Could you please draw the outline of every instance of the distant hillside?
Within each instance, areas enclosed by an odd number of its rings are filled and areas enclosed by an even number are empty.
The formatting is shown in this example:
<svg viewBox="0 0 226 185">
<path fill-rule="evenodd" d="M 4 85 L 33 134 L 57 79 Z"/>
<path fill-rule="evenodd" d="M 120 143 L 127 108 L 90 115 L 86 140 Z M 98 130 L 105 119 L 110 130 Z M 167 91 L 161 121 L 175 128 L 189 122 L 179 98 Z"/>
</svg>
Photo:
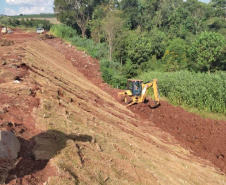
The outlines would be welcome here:
<svg viewBox="0 0 226 185">
<path fill-rule="evenodd" d="M 9 17 L 16 18 L 55 18 L 55 14 L 48 14 L 42 13 L 40 14 L 35 14 L 25 15 L 21 14 L 17 16 L 11 16 Z"/>
<path fill-rule="evenodd" d="M 20 20 L 24 18 L 25 19 L 31 19 L 44 20 L 44 19 L 49 21 L 53 24 L 60 24 L 60 20 L 59 22 L 55 16 L 55 14 L 48 14 L 40 13 L 42 14 L 37 14 L 23 15 L 23 14 L 16 16 L 9 16 L 7 17 L 18 19 Z"/>
</svg>

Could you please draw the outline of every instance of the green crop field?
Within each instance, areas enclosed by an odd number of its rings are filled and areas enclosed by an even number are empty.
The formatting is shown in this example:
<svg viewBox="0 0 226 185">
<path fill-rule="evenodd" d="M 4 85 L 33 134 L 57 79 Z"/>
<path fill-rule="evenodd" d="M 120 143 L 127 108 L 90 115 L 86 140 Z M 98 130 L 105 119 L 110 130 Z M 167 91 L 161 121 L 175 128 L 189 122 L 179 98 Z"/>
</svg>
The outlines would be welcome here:
<svg viewBox="0 0 226 185">
<path fill-rule="evenodd" d="M 158 78 L 158 84 L 161 96 L 167 97 L 171 103 L 178 105 L 184 105 L 197 108 L 197 109 L 202 110 L 209 112 L 213 112 L 226 114 L 226 72 L 219 72 L 212 74 L 200 73 L 196 73 L 185 71 L 181 71 L 177 72 L 148 72 L 138 77 L 145 81 L 149 81 L 154 78 Z"/>
</svg>

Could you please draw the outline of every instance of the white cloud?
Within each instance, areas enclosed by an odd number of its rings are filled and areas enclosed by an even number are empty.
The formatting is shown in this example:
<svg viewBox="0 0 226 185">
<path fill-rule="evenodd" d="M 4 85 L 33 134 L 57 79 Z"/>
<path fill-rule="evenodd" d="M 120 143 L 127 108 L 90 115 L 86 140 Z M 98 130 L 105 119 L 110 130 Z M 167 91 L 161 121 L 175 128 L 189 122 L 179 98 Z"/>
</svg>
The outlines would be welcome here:
<svg viewBox="0 0 226 185">
<path fill-rule="evenodd" d="M 53 13 L 53 1 L 55 0 L 6 0 L 6 3 L 10 4 L 8 5 L 13 5 L 15 6 L 11 9 L 9 8 L 5 8 L 5 14 L 8 15 L 12 15 L 27 14 L 31 14 L 48 13 Z"/>
<path fill-rule="evenodd" d="M 19 13 L 15 10 L 7 8 L 3 9 L 5 10 L 5 15 L 18 15 Z"/>
<path fill-rule="evenodd" d="M 15 10 L 7 8 L 5 8 L 5 15 L 12 15 L 27 14 L 33 14 L 48 13 L 53 13 L 53 9 L 52 6 L 47 7 L 41 6 L 34 6 L 30 7 L 20 7 L 19 10 Z"/>
<path fill-rule="evenodd" d="M 53 13 L 53 7 L 51 6 L 47 7 L 43 6 L 33 6 L 31 7 L 20 7 L 19 10 L 19 14 L 32 14 L 47 13 Z"/>
<path fill-rule="evenodd" d="M 53 5 L 53 1 L 55 0 L 6 0 L 6 4 L 7 3 L 11 5 L 37 5 L 41 6 L 39 5 L 46 6 Z"/>
</svg>

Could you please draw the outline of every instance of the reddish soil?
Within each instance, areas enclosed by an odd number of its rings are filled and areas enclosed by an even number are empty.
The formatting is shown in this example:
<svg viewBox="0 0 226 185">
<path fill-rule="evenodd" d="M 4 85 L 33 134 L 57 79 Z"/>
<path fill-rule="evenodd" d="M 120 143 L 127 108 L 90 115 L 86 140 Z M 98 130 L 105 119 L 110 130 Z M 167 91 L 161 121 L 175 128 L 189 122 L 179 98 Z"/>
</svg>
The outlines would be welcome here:
<svg viewBox="0 0 226 185">
<path fill-rule="evenodd" d="M 18 163 L 14 169 L 10 171 L 8 178 L 6 181 L 7 184 L 22 184 L 26 185 L 35 184 L 43 184 L 48 178 L 48 177 L 57 174 L 54 168 L 50 166 L 49 160 L 35 160 L 32 151 L 35 141 L 35 137 L 41 132 L 35 128 L 35 119 L 33 116 L 33 110 L 39 106 L 39 100 L 35 96 L 37 85 L 30 83 L 28 68 L 23 64 L 22 59 L 24 58 L 25 54 L 24 48 L 20 48 L 20 43 L 23 43 L 29 40 L 37 40 L 38 38 L 35 33 L 25 33 L 20 30 L 16 29 L 14 34 L 4 35 L 0 34 L 0 38 L 3 40 L 7 40 L 14 41 L 14 44 L 10 46 L 0 46 L 0 72 L 5 71 L 0 76 L 0 130 L 6 130 L 14 132 L 21 144 L 21 149 L 18 155 Z M 22 87 L 19 82 L 24 82 Z"/>
<path fill-rule="evenodd" d="M 129 107 L 134 113 L 140 116 L 140 119 L 150 120 L 158 127 L 174 136 L 177 140 L 181 142 L 184 146 L 192 151 L 196 155 L 203 158 L 211 161 L 215 165 L 221 169 L 226 174 L 226 121 L 222 121 L 206 119 L 193 113 L 186 112 L 183 108 L 173 106 L 166 102 L 161 102 L 161 106 L 155 109 L 149 108 L 154 104 L 150 101 L 145 104 L 139 104 Z M 73 65 L 87 78 L 102 89 L 112 95 L 110 96 L 116 97 L 118 91 L 117 89 L 113 89 L 102 80 L 101 75 L 99 63 L 96 59 L 93 59 L 84 52 L 76 50 L 76 47 L 66 45 L 61 39 L 57 38 L 53 40 L 47 40 L 45 41 L 54 47 L 60 52 L 66 55 L 67 59 L 72 61 Z"/>
<path fill-rule="evenodd" d="M 0 78 L 0 85 L 3 85 L 7 82 L 15 80 L 23 80 L 23 84 L 30 90 L 30 94 L 25 88 L 25 93 L 10 93 L 0 89 L 0 108 L 0 129 L 13 131 L 18 137 L 21 142 L 21 151 L 19 154 L 19 164 L 11 171 L 7 181 L 10 184 L 43 184 L 49 176 L 56 174 L 56 170 L 50 166 L 49 160 L 35 160 L 32 151 L 36 137 L 40 134 L 39 130 L 35 128 L 35 124 L 36 120 L 33 116 L 33 110 L 39 106 L 39 100 L 35 96 L 35 91 L 39 88 L 37 84 L 30 83 L 29 78 L 29 70 L 22 62 L 23 57 L 25 56 L 24 49 L 20 47 L 20 43 L 25 43 L 29 40 L 39 40 L 40 38 L 36 33 L 25 33 L 19 30 L 15 30 L 15 33 L 7 36 L 9 40 L 13 40 L 15 45 L 12 47 L 5 49 L 7 46 L 1 48 L 0 53 L 0 70 L 7 71 L 6 75 Z M 161 102 L 161 106 L 155 109 L 150 109 L 150 100 L 148 103 L 135 105 L 129 107 L 139 118 L 139 120 L 148 120 L 152 122 L 158 127 L 174 136 L 179 141 L 187 148 L 191 150 L 195 155 L 210 160 L 215 166 L 220 168 L 226 174 L 226 121 L 221 121 L 205 119 L 192 113 L 188 113 L 183 109 L 179 107 L 175 107 L 165 102 Z M 94 84 L 115 98 L 119 90 L 112 88 L 102 81 L 98 60 L 93 59 L 84 52 L 76 50 L 75 46 L 70 46 L 66 44 L 59 38 L 49 39 L 44 41 L 65 55 L 82 74 Z M 130 123 L 138 126 L 147 127 L 147 131 L 150 125 L 141 125 L 142 121 L 135 123 Z M 101 106 L 102 102 L 96 97 L 97 106 Z"/>
<path fill-rule="evenodd" d="M 174 136 L 177 140 L 181 142 L 184 146 L 192 151 L 196 155 L 205 159 L 210 160 L 213 164 L 221 169 L 225 174 L 226 172 L 226 134 L 226 121 L 212 120 L 203 118 L 193 113 L 189 113 L 182 108 L 178 106 L 173 106 L 166 102 L 161 102 L 161 106 L 154 109 L 150 109 L 149 105 L 149 101 L 147 104 L 143 104 L 131 106 L 130 109 L 141 116 L 141 118 L 150 120 L 158 127 Z"/>
</svg>

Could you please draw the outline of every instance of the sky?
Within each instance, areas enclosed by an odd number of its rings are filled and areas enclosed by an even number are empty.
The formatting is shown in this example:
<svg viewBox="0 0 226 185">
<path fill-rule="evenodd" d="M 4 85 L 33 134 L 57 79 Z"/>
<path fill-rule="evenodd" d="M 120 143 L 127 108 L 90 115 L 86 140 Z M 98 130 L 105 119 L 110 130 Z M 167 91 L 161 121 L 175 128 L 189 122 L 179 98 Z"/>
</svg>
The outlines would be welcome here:
<svg viewBox="0 0 226 185">
<path fill-rule="evenodd" d="M 53 13 L 53 1 L 55 0 L 0 0 L 0 14 L 9 15 L 29 14 L 50 13 Z M 198 0 L 207 3 L 211 0 Z"/>
<path fill-rule="evenodd" d="M 9 15 L 29 14 L 50 13 L 53 13 L 53 1 L 55 0 L 0 0 L 0 14 Z"/>
</svg>

